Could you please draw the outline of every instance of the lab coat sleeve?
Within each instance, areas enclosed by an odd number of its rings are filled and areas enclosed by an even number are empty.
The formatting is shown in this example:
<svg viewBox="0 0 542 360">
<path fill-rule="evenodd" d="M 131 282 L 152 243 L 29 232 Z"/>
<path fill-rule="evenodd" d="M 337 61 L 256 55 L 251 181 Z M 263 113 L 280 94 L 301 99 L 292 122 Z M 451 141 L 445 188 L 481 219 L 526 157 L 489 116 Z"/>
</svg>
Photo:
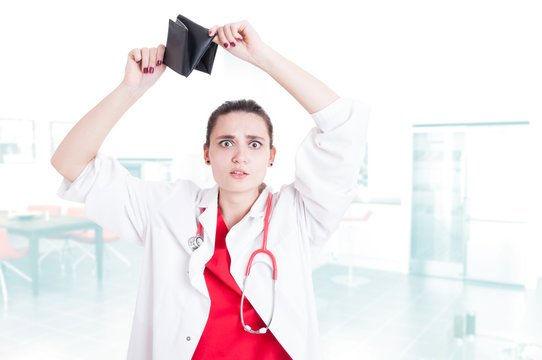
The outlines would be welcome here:
<svg viewBox="0 0 542 360">
<path fill-rule="evenodd" d="M 296 173 L 294 186 L 297 191 L 299 206 L 312 246 L 321 247 L 324 243 L 337 228 L 344 214 L 354 198 L 356 193 L 358 176 L 364 156 L 370 108 L 360 102 L 341 98 L 317 113 L 311 114 L 317 126 L 311 130 L 302 143 L 296 155 Z"/>
<path fill-rule="evenodd" d="M 149 213 L 149 207 L 147 203 L 149 185 L 143 181 L 130 175 L 128 171 L 114 159 L 99 153 L 86 167 L 73 183 L 64 178 L 58 192 L 59 196 L 67 200 L 85 203 L 85 215 L 90 219 L 123 239 L 142 244 L 146 236 Z"/>
</svg>

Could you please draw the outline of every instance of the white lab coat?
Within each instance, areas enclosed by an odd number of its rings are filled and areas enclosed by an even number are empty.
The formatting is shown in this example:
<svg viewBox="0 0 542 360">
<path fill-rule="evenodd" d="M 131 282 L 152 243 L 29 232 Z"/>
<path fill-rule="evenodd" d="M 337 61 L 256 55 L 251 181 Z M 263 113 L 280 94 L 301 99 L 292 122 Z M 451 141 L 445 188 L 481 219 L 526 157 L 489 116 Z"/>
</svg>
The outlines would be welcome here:
<svg viewBox="0 0 542 360">
<path fill-rule="evenodd" d="M 203 272 L 207 261 L 213 256 L 216 225 L 218 188 L 200 189 L 190 181 L 180 180 L 174 183 L 148 182 L 133 177 L 116 161 L 100 153 L 72 184 L 64 178 L 58 194 L 68 200 L 84 202 L 87 217 L 125 239 L 134 241 L 144 246 L 144 260 L 127 359 L 189 359 L 195 350 L 208 318 L 210 301 Z M 278 275 L 277 287 L 278 299 L 270 330 L 293 359 L 319 359 L 323 357 L 320 344 L 312 279 L 311 252 L 321 247 L 338 225 L 355 194 L 358 174 L 364 154 L 369 110 L 364 104 L 350 100 L 340 99 L 312 116 L 318 127 L 311 130 L 296 153 L 296 180 L 274 194 L 268 238 L 268 248 L 276 256 Z M 245 217 L 228 232 L 226 242 L 231 259 L 231 274 L 241 289 L 250 253 L 262 247 L 263 225 L 268 189 L 266 187 Z M 269 317 L 272 300 L 270 269 L 261 265 L 253 265 L 246 297 L 266 323 Z M 192 251 L 188 245 L 188 239 L 196 234 L 198 218 L 203 227 L 205 240 L 199 249 Z M 201 216 L 200 208 L 207 208 Z M 260 261 L 269 262 L 265 256 Z"/>
</svg>

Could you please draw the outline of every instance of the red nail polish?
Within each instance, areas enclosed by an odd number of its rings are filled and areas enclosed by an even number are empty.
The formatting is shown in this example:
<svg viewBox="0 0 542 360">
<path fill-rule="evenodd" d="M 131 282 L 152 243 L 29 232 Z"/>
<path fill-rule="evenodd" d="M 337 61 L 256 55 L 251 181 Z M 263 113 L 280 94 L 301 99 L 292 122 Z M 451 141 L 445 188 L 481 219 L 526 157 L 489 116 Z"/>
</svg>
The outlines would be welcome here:
<svg viewBox="0 0 542 360">
<path fill-rule="evenodd" d="M 150 67 L 149 69 L 149 73 L 153 74 L 154 72 L 154 67 Z"/>
<path fill-rule="evenodd" d="M 143 70 L 143 73 L 146 73 L 144 74 L 148 73 L 148 69 L 146 66 Z"/>
<path fill-rule="evenodd" d="M 230 44 L 233 48 L 234 47 L 237 45 L 233 42 L 230 42 Z"/>
<path fill-rule="evenodd" d="M 162 61 L 160 60 L 157 61 L 157 66 L 160 66 L 162 63 Z"/>
<path fill-rule="evenodd" d="M 229 44 L 228 43 L 224 43 L 224 47 L 227 48 L 228 48 Z"/>
</svg>

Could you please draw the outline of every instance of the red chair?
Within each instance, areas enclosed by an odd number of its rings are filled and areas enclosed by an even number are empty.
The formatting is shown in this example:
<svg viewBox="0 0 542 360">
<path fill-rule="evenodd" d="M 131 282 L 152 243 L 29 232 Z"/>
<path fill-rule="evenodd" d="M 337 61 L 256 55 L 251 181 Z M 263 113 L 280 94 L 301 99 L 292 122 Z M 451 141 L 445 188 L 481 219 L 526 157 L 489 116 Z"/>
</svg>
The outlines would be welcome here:
<svg viewBox="0 0 542 360">
<path fill-rule="evenodd" d="M 4 266 L 17 274 L 27 281 L 32 283 L 32 279 L 27 275 L 8 262 L 10 260 L 18 259 L 22 258 L 26 256 L 28 252 L 28 248 L 20 249 L 16 249 L 12 247 L 10 242 L 9 242 L 7 229 L 3 228 L 0 228 L 0 283 L 4 301 L 4 305 L 6 306 L 8 301 L 8 295 L 6 286 L 5 282 L 5 278 L 2 270 Z"/>
<path fill-rule="evenodd" d="M 102 233 L 104 245 L 104 249 L 109 251 L 130 268 L 131 262 L 110 244 L 120 239 L 117 235 L 103 228 L 103 233 Z M 69 232 L 70 239 L 75 241 L 81 244 L 94 245 L 95 239 L 95 234 L 94 230 L 81 230 L 77 231 Z M 84 207 L 72 207 L 66 209 L 66 215 L 76 217 L 85 217 L 84 211 Z M 95 255 L 80 245 L 77 247 L 85 253 L 77 259 L 73 264 L 74 268 L 83 260 L 87 257 L 91 258 L 95 260 Z"/>
</svg>

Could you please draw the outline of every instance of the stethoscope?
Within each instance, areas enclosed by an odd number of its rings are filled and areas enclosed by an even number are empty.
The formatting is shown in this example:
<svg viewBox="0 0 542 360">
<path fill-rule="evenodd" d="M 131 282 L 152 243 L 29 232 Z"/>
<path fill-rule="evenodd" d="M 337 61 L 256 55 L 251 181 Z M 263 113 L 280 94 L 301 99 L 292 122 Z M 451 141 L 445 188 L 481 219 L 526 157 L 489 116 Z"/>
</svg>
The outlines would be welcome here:
<svg viewBox="0 0 542 360">
<path fill-rule="evenodd" d="M 271 192 L 269 192 L 267 201 L 265 218 L 264 219 L 264 226 L 263 243 L 262 248 L 253 252 L 249 259 L 246 270 L 243 285 L 240 309 L 240 315 L 242 324 L 245 331 L 255 334 L 265 334 L 271 324 L 273 317 L 275 308 L 277 293 L 277 266 L 275 257 L 267 248 L 267 239 L 269 224 L 269 220 L 272 198 Z M 243 307 L 245 296 L 246 283 L 249 276 L 253 261 L 256 255 L 261 253 L 265 254 L 270 257 L 272 263 L 273 281 L 273 302 L 271 314 L 266 326 L 261 328 L 258 330 L 252 330 L 251 326 L 244 324 Z M 201 223 L 198 220 L 197 234 L 189 239 L 188 242 L 189 246 L 193 251 L 199 248 L 203 242 L 203 231 Z M 269 264 L 262 262 L 264 264 L 269 266 Z M 203 213 L 204 209 L 200 212 Z"/>
</svg>

